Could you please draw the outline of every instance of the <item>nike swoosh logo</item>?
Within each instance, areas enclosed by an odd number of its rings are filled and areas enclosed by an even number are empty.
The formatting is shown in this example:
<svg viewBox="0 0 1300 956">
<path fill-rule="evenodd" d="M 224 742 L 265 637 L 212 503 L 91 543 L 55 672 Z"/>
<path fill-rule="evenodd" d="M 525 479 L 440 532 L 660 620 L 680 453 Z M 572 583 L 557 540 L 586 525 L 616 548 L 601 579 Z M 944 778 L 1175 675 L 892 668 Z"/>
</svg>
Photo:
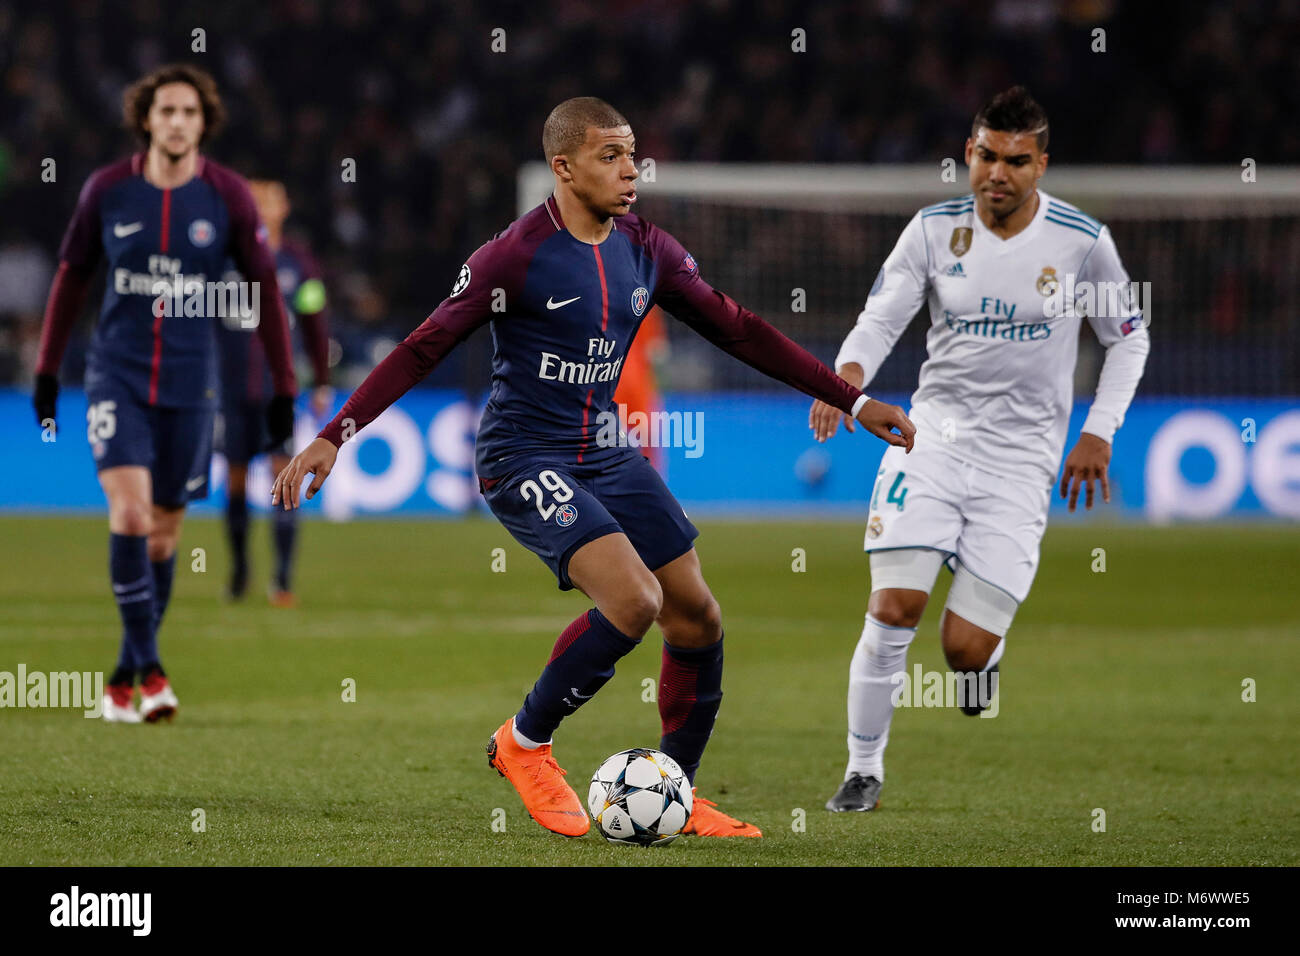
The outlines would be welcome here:
<svg viewBox="0 0 1300 956">
<path fill-rule="evenodd" d="M 187 491 L 193 491 L 202 485 L 206 480 L 206 476 L 197 476 L 187 481 L 185 487 Z"/>
<path fill-rule="evenodd" d="M 584 700 L 590 699 L 595 695 L 583 695 L 578 692 L 576 688 L 571 687 L 571 692 L 574 696 Z"/>
<path fill-rule="evenodd" d="M 118 238 L 123 238 L 133 234 L 143 229 L 143 222 L 136 222 L 136 223 L 124 225 L 119 223 L 114 225 L 114 235 Z"/>
<path fill-rule="evenodd" d="M 579 300 L 582 296 L 578 296 L 557 303 L 553 301 L 553 297 L 549 297 L 546 304 L 549 311 L 560 308 L 566 305 Z"/>
</svg>

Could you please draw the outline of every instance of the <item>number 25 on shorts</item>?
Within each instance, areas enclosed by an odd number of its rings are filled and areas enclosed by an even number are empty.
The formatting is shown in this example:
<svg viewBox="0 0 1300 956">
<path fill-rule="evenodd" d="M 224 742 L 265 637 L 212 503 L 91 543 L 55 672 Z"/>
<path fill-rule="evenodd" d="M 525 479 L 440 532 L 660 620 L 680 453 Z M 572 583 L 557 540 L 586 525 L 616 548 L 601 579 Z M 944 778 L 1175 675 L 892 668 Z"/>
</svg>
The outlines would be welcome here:
<svg viewBox="0 0 1300 956">
<path fill-rule="evenodd" d="M 905 500 L 908 489 L 902 485 L 905 478 L 905 472 L 899 471 L 891 485 L 885 502 L 896 504 L 897 510 L 901 512 L 904 508 Z M 883 468 L 877 479 L 871 502 L 871 510 L 878 510 L 878 503 L 879 493 L 884 481 Z"/>
<path fill-rule="evenodd" d="M 557 473 L 549 469 L 541 471 L 538 475 L 538 482 L 528 478 L 520 486 L 519 491 L 525 501 L 535 500 L 535 504 L 543 521 L 548 520 L 556 510 L 559 505 L 568 502 L 573 496 L 573 491 Z M 553 503 L 545 504 L 545 491 L 552 492 Z"/>
</svg>

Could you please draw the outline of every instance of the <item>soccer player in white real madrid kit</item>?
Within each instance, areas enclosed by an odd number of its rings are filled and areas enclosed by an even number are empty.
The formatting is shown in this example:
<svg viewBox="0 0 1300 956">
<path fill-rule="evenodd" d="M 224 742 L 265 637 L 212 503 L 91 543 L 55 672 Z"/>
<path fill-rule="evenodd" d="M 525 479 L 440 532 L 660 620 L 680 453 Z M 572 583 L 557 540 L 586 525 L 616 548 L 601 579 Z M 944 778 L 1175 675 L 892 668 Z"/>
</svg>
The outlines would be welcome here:
<svg viewBox="0 0 1300 956">
<path fill-rule="evenodd" d="M 1073 511 L 1081 485 L 1090 509 L 1097 480 L 1107 501 L 1110 446 L 1140 380 L 1150 343 L 1143 316 L 1107 227 L 1036 187 L 1047 165 L 1047 117 L 1022 87 L 999 94 L 976 117 L 964 150 L 973 194 L 919 210 L 904 230 L 873 284 L 865 306 L 837 355 L 837 372 L 856 388 L 871 380 L 923 302 L 929 305 L 928 359 L 922 364 L 910 414 L 918 430 L 912 455 L 890 447 L 883 456 L 871 497 L 864 549 L 870 553 L 872 591 L 861 637 L 851 662 L 848 698 L 848 763 L 844 783 L 827 804 L 828 811 L 867 811 L 877 807 L 884 776 L 883 760 L 900 672 L 941 565 L 947 563 L 954 575 L 940 627 L 945 657 L 957 676 L 958 704 L 966 714 L 979 714 L 991 701 L 1007 631 L 1035 576 L 1051 492 L 1068 428 L 1081 317 L 1086 316 L 1106 352 L 1095 399 L 1062 474 L 1061 493 Z M 819 442 L 833 435 L 842 412 L 816 401 L 809 422 Z"/>
</svg>

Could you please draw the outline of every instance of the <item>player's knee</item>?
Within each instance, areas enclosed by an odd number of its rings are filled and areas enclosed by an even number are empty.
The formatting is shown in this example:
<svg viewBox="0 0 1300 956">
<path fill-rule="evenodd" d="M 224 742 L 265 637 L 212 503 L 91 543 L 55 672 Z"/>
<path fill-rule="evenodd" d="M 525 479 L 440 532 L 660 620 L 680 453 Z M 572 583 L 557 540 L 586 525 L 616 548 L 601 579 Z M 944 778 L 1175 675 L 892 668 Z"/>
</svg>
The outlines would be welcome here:
<svg viewBox="0 0 1300 956">
<path fill-rule="evenodd" d="M 141 536 L 150 535 L 153 531 L 153 522 L 152 507 L 147 501 L 130 498 L 120 498 L 110 502 L 109 514 L 110 530 L 118 534 L 133 536 Z"/>
<path fill-rule="evenodd" d="M 640 639 L 660 615 L 663 603 L 663 593 L 658 581 L 651 574 L 630 586 L 621 594 L 612 612 L 605 615 L 629 636 Z"/>
<path fill-rule="evenodd" d="M 706 592 L 703 596 L 685 606 L 667 601 L 658 621 L 667 643 L 681 647 L 704 647 L 715 643 L 722 638 L 721 607 L 712 595 Z"/>
<path fill-rule="evenodd" d="M 979 671 L 985 667 L 998 640 L 994 637 L 992 644 L 981 640 L 968 639 L 951 642 L 945 638 L 943 642 L 944 653 L 949 666 L 954 672 Z"/>
<path fill-rule="evenodd" d="M 722 621 L 720 605 L 710 593 L 698 618 L 700 626 L 707 643 L 713 643 L 722 638 Z"/>
<path fill-rule="evenodd" d="M 177 545 L 177 536 L 172 533 L 160 532 L 156 531 L 149 535 L 147 547 L 148 555 L 150 562 L 157 562 L 169 559 L 175 553 Z"/>
<path fill-rule="evenodd" d="M 884 589 L 871 592 L 868 611 L 879 623 L 892 627 L 912 628 L 917 626 L 926 606 L 928 595 L 924 592 L 899 589 Z"/>
</svg>

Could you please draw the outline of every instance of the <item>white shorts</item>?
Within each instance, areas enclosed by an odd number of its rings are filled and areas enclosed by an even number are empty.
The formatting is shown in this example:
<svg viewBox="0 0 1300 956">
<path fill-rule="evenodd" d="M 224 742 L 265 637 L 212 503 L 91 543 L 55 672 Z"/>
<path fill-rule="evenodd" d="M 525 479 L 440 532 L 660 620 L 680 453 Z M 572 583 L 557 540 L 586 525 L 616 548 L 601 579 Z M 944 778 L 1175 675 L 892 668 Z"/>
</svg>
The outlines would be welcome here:
<svg viewBox="0 0 1300 956">
<path fill-rule="evenodd" d="M 1046 527 L 1051 489 L 996 475 L 959 460 L 938 449 L 917 445 L 909 456 L 901 447 L 890 447 L 883 456 L 873 490 L 864 546 L 866 552 L 905 548 L 929 548 L 948 554 L 977 576 L 1023 603 L 1030 590 L 1039 560 L 1040 541 Z"/>
</svg>

